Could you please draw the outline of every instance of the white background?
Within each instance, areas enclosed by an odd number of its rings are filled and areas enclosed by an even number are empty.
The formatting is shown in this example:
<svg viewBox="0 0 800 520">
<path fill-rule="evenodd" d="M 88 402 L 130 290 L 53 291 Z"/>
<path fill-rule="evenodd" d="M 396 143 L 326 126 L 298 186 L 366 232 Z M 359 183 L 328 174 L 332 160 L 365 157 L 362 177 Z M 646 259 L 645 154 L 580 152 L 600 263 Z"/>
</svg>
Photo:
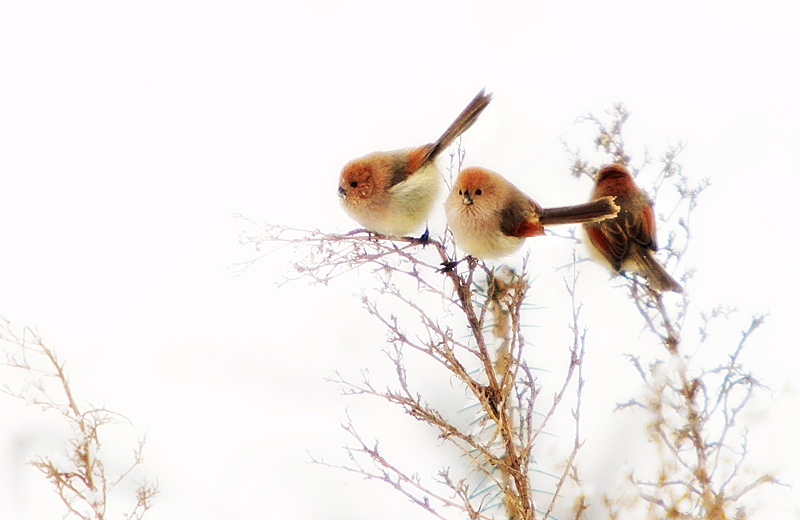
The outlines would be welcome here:
<svg viewBox="0 0 800 520">
<path fill-rule="evenodd" d="M 743 360 L 773 391 L 765 395 L 751 444 L 757 466 L 795 483 L 800 463 L 797 441 L 797 243 L 790 228 L 795 222 L 800 153 L 797 11 L 787 2 L 769 0 L 758 3 L 675 1 L 658 6 L 641 2 L 441 2 L 419 1 L 189 2 L 148 0 L 126 4 L 102 2 L 6 2 L 0 9 L 0 314 L 18 326 L 34 326 L 65 361 L 79 398 L 124 413 L 148 438 L 144 473 L 158 478 L 161 489 L 149 518 L 404 518 L 425 516 L 386 487 L 310 464 L 307 452 L 341 461 L 345 437 L 338 426 L 348 405 L 363 424 L 402 426 L 411 438 L 436 446 L 433 436 L 394 410 L 364 407 L 323 380 L 338 370 L 357 376 L 359 367 L 383 365 L 384 332 L 367 318 L 351 294 L 370 281 L 367 275 L 344 277 L 327 287 L 310 287 L 303 281 L 274 286 L 290 270 L 291 250 L 278 250 L 238 277 L 228 267 L 255 254 L 237 243 L 245 224 L 232 215 L 305 228 L 346 231 L 356 226 L 339 208 L 334 187 L 344 162 L 369 151 L 418 145 L 434 139 L 482 86 L 496 98 L 464 139 L 469 162 L 498 170 L 546 206 L 586 199 L 591 183 L 570 177 L 561 138 L 591 154 L 591 128 L 574 126 L 575 118 L 623 102 L 634 113 L 626 129 L 632 154 L 647 148 L 654 157 L 679 140 L 689 144 L 680 159 L 691 180 L 712 179 L 693 220 L 693 242 L 684 266 L 698 270 L 689 288 L 695 314 L 719 304 L 737 307 L 741 313 L 728 324 L 733 340 L 751 313 L 770 313 Z M 621 290 L 611 288 L 601 267 L 581 265 L 589 337 L 587 453 L 624 452 L 624 420 L 610 411 L 641 389 L 620 353 L 636 351 L 641 322 Z M 24 463 L 38 454 L 62 454 L 62 429 L 37 410 L 0 395 L 0 518 L 57 518 L 62 508 L 37 471 Z M 560 288 L 562 274 L 546 267 L 548 250 L 569 256 L 573 244 L 553 237 L 530 244 L 538 279 Z M 769 518 L 800 518 L 796 491 L 780 490 L 781 504 Z M 562 334 L 568 319 L 560 294 L 542 313 Z M 587 478 L 600 488 L 611 467 L 587 454 Z M 603 329 L 608 320 L 630 322 L 630 338 L 615 344 Z"/>
</svg>

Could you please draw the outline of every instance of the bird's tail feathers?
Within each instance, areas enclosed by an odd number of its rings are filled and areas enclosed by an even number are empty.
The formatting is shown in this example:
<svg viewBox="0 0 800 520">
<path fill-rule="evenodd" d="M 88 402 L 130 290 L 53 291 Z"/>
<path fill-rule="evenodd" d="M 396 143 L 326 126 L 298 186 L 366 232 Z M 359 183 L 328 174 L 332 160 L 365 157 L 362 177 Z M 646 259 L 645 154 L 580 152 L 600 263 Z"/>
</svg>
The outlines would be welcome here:
<svg viewBox="0 0 800 520">
<path fill-rule="evenodd" d="M 615 217 L 620 209 L 614 201 L 614 197 L 610 196 L 606 196 L 587 203 L 563 207 L 543 209 L 539 218 L 539 222 L 544 226 L 552 225 L 596 222 Z"/>
<path fill-rule="evenodd" d="M 682 293 L 683 289 L 666 271 L 664 267 L 654 258 L 652 252 L 641 247 L 635 247 L 630 250 L 629 254 L 631 259 L 637 268 L 638 273 L 644 276 L 651 288 L 658 292 L 672 291 L 678 293 Z"/>
<path fill-rule="evenodd" d="M 492 93 L 486 94 L 483 88 L 435 143 L 433 143 L 428 147 L 426 160 L 435 158 L 438 154 L 447 149 L 454 140 L 474 124 L 478 117 L 487 106 L 492 99 Z"/>
</svg>

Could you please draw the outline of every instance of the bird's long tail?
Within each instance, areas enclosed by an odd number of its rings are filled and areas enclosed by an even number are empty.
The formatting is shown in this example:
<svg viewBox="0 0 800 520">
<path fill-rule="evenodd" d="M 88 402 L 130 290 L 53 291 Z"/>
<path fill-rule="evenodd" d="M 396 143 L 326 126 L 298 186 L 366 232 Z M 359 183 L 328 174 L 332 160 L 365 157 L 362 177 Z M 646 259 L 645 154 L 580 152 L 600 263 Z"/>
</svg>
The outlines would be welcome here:
<svg viewBox="0 0 800 520">
<path fill-rule="evenodd" d="M 545 226 L 552 225 L 595 222 L 615 217 L 620 209 L 614 202 L 614 197 L 610 196 L 606 196 L 590 202 L 571 206 L 543 209 L 539 218 L 539 222 Z"/>
<path fill-rule="evenodd" d="M 485 90 L 481 90 L 437 141 L 427 147 L 424 160 L 432 160 L 440 153 L 447 149 L 454 140 L 474 124 L 478 117 L 488 105 L 492 98 L 492 93 L 486 94 Z"/>
<path fill-rule="evenodd" d="M 659 292 L 672 291 L 678 293 L 683 293 L 682 287 L 667 273 L 665 269 L 653 256 L 652 252 L 642 247 L 632 247 L 629 252 L 629 258 L 634 263 L 637 268 L 638 273 L 644 276 L 651 288 Z"/>
</svg>

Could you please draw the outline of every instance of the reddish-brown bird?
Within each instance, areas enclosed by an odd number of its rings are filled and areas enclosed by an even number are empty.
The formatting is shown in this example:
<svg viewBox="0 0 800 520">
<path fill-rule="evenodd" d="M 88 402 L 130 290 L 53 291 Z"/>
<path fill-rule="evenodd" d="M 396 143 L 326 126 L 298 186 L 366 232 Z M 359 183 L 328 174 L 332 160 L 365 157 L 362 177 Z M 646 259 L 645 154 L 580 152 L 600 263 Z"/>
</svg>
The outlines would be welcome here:
<svg viewBox="0 0 800 520">
<path fill-rule="evenodd" d="M 472 125 L 493 97 L 481 90 L 444 133 L 435 142 L 414 148 L 385 152 L 375 152 L 349 162 L 340 173 L 338 192 L 344 210 L 356 221 L 370 231 L 389 237 L 397 237 L 409 234 L 424 223 L 432 209 L 440 190 L 441 176 L 435 162 L 436 157 L 450 146 L 452 142 Z"/>
<path fill-rule="evenodd" d="M 588 203 L 556 208 L 543 208 L 495 171 L 477 167 L 469 167 L 460 172 L 445 203 L 447 220 L 457 246 L 466 253 L 481 259 L 507 256 L 517 251 L 528 237 L 544 235 L 544 226 L 599 221 L 616 215 L 619 210 L 611 197 L 603 197 Z"/>
<path fill-rule="evenodd" d="M 651 288 L 659 292 L 669 291 L 682 292 L 681 286 L 672 278 L 655 258 L 653 253 L 657 250 L 655 221 L 652 202 L 636 184 L 627 169 L 621 164 L 606 165 L 598 171 L 595 187 L 592 196 L 593 201 L 608 196 L 616 197 L 615 202 L 620 208 L 619 214 L 614 218 L 594 223 L 583 224 L 591 244 L 590 251 L 604 261 L 614 272 L 619 273 L 623 270 L 637 272 L 646 279 Z"/>
</svg>

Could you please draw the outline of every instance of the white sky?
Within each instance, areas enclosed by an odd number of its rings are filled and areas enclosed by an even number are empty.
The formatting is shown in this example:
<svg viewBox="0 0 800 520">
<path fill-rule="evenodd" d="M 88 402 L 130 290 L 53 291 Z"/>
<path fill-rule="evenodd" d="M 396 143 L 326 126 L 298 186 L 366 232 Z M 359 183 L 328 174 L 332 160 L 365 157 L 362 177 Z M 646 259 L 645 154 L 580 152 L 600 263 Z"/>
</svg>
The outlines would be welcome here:
<svg viewBox="0 0 800 520">
<path fill-rule="evenodd" d="M 712 183 L 696 213 L 688 265 L 698 270 L 690 289 L 696 313 L 720 303 L 741 309 L 734 331 L 753 313 L 771 313 L 744 359 L 776 392 L 755 439 L 777 451 L 756 451 L 766 464 L 778 463 L 789 481 L 800 473 L 797 427 L 797 240 L 785 240 L 795 216 L 800 138 L 797 8 L 779 0 L 758 3 L 674 1 L 662 6 L 637 1 L 577 2 L 354 2 L 316 0 L 303 2 L 7 2 L 0 6 L 0 173 L 3 179 L 0 314 L 20 326 L 35 325 L 64 361 L 82 398 L 126 414 L 148 437 L 145 473 L 158 478 L 162 490 L 148 518 L 403 518 L 424 516 L 386 488 L 306 463 L 306 451 L 335 460 L 345 439 L 338 426 L 346 408 L 369 410 L 322 380 L 338 369 L 357 375 L 358 367 L 382 365 L 383 332 L 368 320 L 351 294 L 366 277 L 346 277 L 327 287 L 310 287 L 302 281 L 275 289 L 274 283 L 289 270 L 290 251 L 270 255 L 239 278 L 226 268 L 252 254 L 237 244 L 243 225 L 232 214 L 305 228 L 345 231 L 356 227 L 339 208 L 334 186 L 345 161 L 371 151 L 417 145 L 434 139 L 481 87 L 494 92 L 495 100 L 464 139 L 468 162 L 501 172 L 545 205 L 586 199 L 591 187 L 569 177 L 561 137 L 590 153 L 589 133 L 572 123 L 590 110 L 598 114 L 620 100 L 633 112 L 626 134 L 634 154 L 646 145 L 655 158 L 671 143 L 688 142 L 680 161 L 693 181 L 710 176 Z M 59 434 L 39 412 L 0 398 L 0 518 L 55 518 L 61 506 L 34 469 L 23 464 L 37 453 L 58 453 Z M 604 425 L 614 404 L 637 390 L 631 369 L 618 355 L 638 347 L 590 341 L 604 316 L 592 313 L 591 301 L 625 300 L 608 286 L 601 268 L 587 265 L 586 315 L 595 377 L 611 374 L 620 391 L 599 402 L 594 420 Z M 797 492 L 785 491 L 792 505 L 770 517 L 800 518 Z M 551 323 L 566 323 L 567 315 L 553 303 Z M 569 248 L 555 238 L 532 249 Z M 613 428 L 591 441 L 616 438 Z"/>
</svg>

